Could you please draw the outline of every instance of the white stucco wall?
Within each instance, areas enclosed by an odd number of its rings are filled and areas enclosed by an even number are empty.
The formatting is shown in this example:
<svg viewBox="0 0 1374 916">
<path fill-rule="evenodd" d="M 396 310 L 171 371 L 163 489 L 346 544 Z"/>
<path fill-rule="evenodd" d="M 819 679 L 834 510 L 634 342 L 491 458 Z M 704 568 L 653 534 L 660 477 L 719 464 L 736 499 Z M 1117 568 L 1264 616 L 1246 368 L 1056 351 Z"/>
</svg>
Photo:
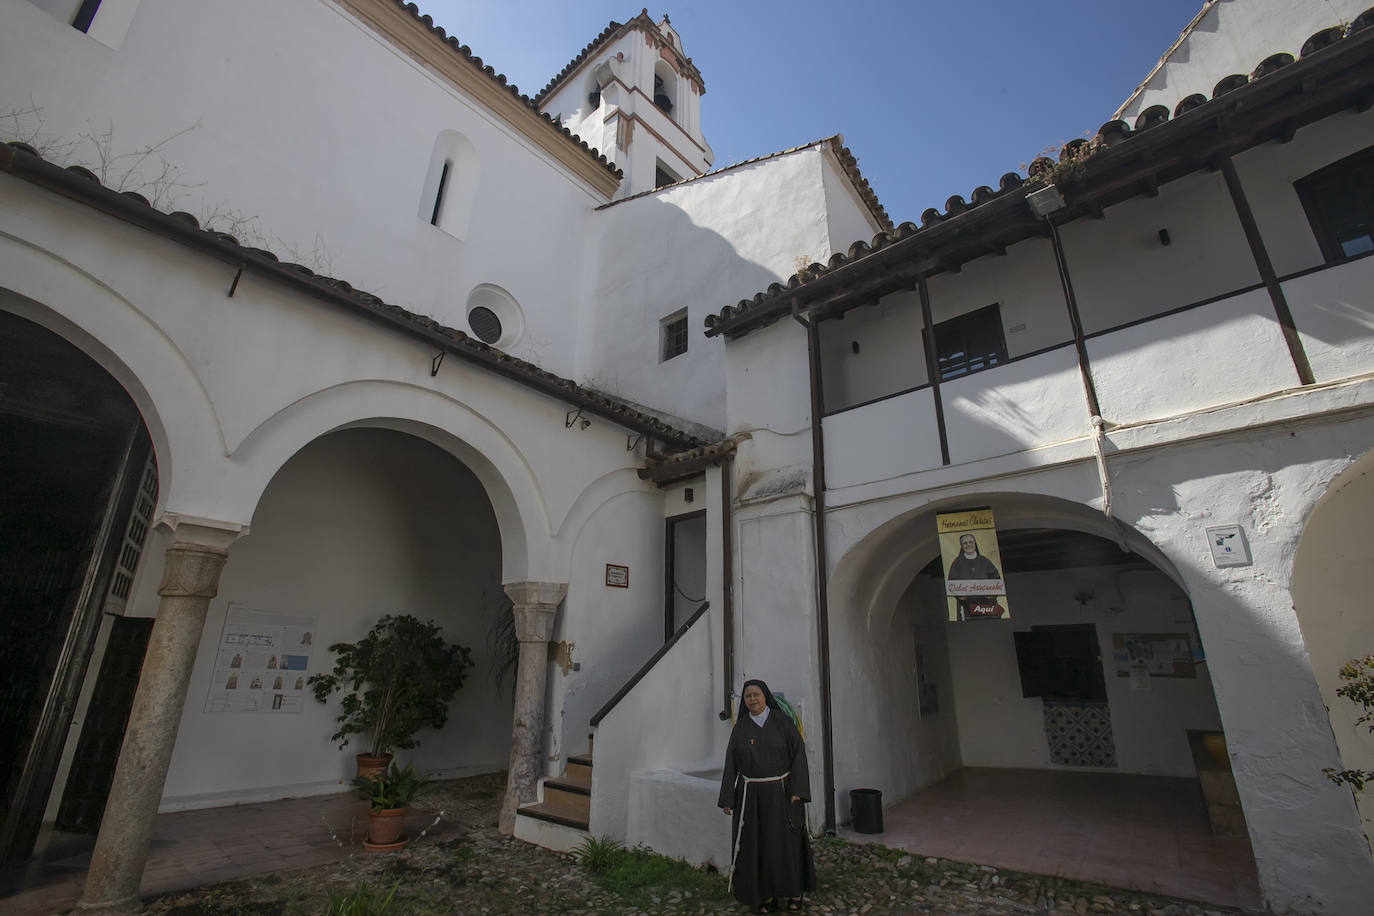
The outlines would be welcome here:
<svg viewBox="0 0 1374 916">
<path fill-rule="evenodd" d="M 964 765 L 975 766 L 1062 769 L 1051 760 L 1045 733 L 1041 698 L 1023 698 L 1012 633 L 1040 625 L 1089 623 L 1096 629 L 1108 699 L 1118 766 L 1107 771 L 1193 778 L 1196 774 L 1186 735 L 1187 729 L 1216 730 L 1221 727 L 1206 666 L 1197 665 L 1195 679 L 1151 677 L 1148 691 L 1134 691 L 1130 679 L 1117 676 L 1112 657 L 1113 633 L 1191 633 L 1193 628 L 1186 597 L 1164 574 L 1152 569 L 1097 567 L 1033 573 L 1008 573 L 1007 582 L 1011 619 L 948 624 L 949 664 L 955 675 L 953 690 L 960 725 L 959 740 Z M 1086 606 L 1080 606 L 1075 596 L 1084 592 L 1092 595 Z M 944 609 L 937 593 L 936 613 Z"/>
<path fill-rule="evenodd" d="M 1079 219 L 1062 228 L 1061 237 L 1084 328 L 1088 334 L 1257 284 L 1261 278 L 1220 172 L 1200 171 L 1160 187 L 1158 197 L 1137 196 L 1104 211 L 1103 219 Z M 1160 229 L 1168 229 L 1171 244 L 1163 245 L 1157 235 Z"/>
<path fill-rule="evenodd" d="M 703 770 L 721 766 L 713 752 L 717 746 L 722 747 L 730 725 L 716 718 L 719 705 L 712 673 L 717 664 L 710 620 L 720 615 L 708 610 L 621 702 L 602 720 L 596 730 L 594 757 L 590 835 L 635 840 L 630 830 L 642 835 L 649 821 L 665 817 L 664 812 L 636 806 L 636 817 L 631 821 L 631 779 L 633 773 L 671 768 L 679 772 Z"/>
<path fill-rule="evenodd" d="M 705 338 L 701 332 L 705 316 L 794 273 L 798 256 L 811 261 L 830 255 L 821 151 L 809 149 L 728 171 L 613 205 L 597 214 L 601 253 L 588 301 L 595 304 L 579 340 L 579 377 L 594 387 L 720 430 L 726 425 L 723 345 L 720 338 Z M 689 334 L 687 353 L 661 363 L 660 320 L 686 308 Z"/>
<path fill-rule="evenodd" d="M 1287 281 L 1282 287 L 1315 379 L 1320 382 L 1349 378 L 1369 371 L 1374 365 L 1374 272 L 1374 258 L 1363 258 Z"/>
<path fill-rule="evenodd" d="M 1374 619 L 1368 613 L 1365 597 L 1374 589 L 1374 554 L 1364 530 L 1374 501 L 1374 451 L 1361 457 L 1333 480 L 1306 521 L 1293 563 L 1293 599 L 1304 642 L 1329 716 L 1340 755 L 1339 763 L 1330 764 L 1333 768 L 1374 770 L 1374 740 L 1366 725 L 1356 722 L 1363 710 L 1358 704 L 1335 693 L 1347 683 L 1338 675 L 1342 666 L 1352 659 L 1374 654 Z M 1365 837 L 1374 835 L 1374 805 L 1366 793 L 1354 793 L 1361 810 Z"/>
<path fill-rule="evenodd" d="M 926 388 L 825 417 L 823 421 L 827 488 L 840 488 L 889 479 L 913 471 L 939 467 L 942 459 L 932 390 Z M 884 447 L 875 449 L 870 438 L 873 429 L 882 429 L 886 432 Z"/>
<path fill-rule="evenodd" d="M 419 748 L 396 754 L 424 772 L 458 775 L 502 769 L 510 753 L 511 689 L 499 694 L 493 683 L 488 634 L 499 608 L 491 602 L 500 589 L 500 559 L 495 517 L 478 480 L 455 459 L 426 442 L 391 431 L 358 429 L 333 434 L 308 445 L 275 476 L 253 518 L 253 533 L 234 545 L 206 621 L 164 793 L 163 811 L 348 789 L 353 772 L 352 754 L 367 750 L 367 736 L 354 737 L 343 752 L 327 739 L 334 730 L 339 698 L 320 705 L 306 688 L 302 713 L 206 713 L 225 618 L 230 606 L 318 617 L 307 676 L 332 669 L 334 655 L 325 648 L 337 642 L 357 642 L 383 614 L 409 614 L 439 623 L 446 639 L 471 648 L 474 665 L 450 708 L 449 722 L 442 731 L 421 730 Z"/>
<path fill-rule="evenodd" d="M 1138 95 L 1126 102 L 1120 116 L 1132 124 L 1141 110 L 1160 103 L 1171 110 L 1186 96 L 1198 93 L 1210 98 L 1214 85 L 1228 74 L 1249 74 L 1260 62 L 1276 52 L 1287 52 L 1297 57 L 1304 41 L 1318 30 L 1349 23 L 1369 5 L 1363 0 L 1221 0 L 1214 2 L 1194 31 L 1170 54 L 1165 65 L 1149 76 Z"/>
<path fill-rule="evenodd" d="M 1277 391 L 1299 385 L 1297 373 L 1286 347 L 1268 293 L 1261 289 L 1094 338 L 1086 343 L 1103 417 L 1116 424 L 1157 419 Z"/>
<path fill-rule="evenodd" d="M 574 351 L 562 344 L 576 336 L 578 309 L 568 307 L 568 289 L 577 289 L 586 258 L 580 244 L 592 206 L 603 201 L 527 140 L 322 0 L 287 3 L 251 0 L 231 5 L 144 0 L 118 53 L 24 2 L 6 4 L 0 18 L 0 110 L 41 108 L 43 134 L 56 143 L 111 130 L 110 152 L 124 155 L 179 134 L 160 151 L 183 183 L 167 206 L 197 214 L 218 208 L 252 220 L 238 231 L 252 244 L 267 244 L 287 259 L 312 261 L 315 268 L 456 327 L 467 328 L 464 307 L 469 290 L 485 281 L 509 290 L 526 312 L 526 335 L 511 349 L 563 375 L 572 375 Z M 461 132 L 477 151 L 482 179 L 473 202 L 472 233 L 462 242 L 417 216 L 436 138 L 446 129 Z M 62 159 L 91 160 L 94 151 L 89 143 L 79 145 Z M 528 252 L 539 251 L 541 270 L 527 270 Z M 329 85 L 327 93 L 295 91 L 291 87 Z M 115 178 L 131 160 L 115 162 Z"/>
</svg>

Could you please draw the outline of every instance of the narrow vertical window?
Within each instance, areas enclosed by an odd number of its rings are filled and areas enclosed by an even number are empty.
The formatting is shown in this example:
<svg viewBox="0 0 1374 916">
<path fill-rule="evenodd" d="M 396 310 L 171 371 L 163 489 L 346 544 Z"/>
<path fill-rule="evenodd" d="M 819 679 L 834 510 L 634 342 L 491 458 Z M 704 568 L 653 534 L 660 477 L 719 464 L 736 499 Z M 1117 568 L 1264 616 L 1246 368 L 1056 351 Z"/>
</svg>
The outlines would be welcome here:
<svg viewBox="0 0 1374 916">
<path fill-rule="evenodd" d="M 688 324 L 687 311 L 684 309 L 661 320 L 661 361 L 666 361 L 676 357 L 686 352 L 688 348 Z"/>
<path fill-rule="evenodd" d="M 438 226 L 446 188 L 452 165 L 452 160 L 445 160 L 442 169 L 436 193 L 430 221 L 431 225 Z"/>
<path fill-rule="evenodd" d="M 101 0 L 83 0 L 72 21 L 72 26 L 82 32 L 88 32 L 98 10 Z"/>
</svg>

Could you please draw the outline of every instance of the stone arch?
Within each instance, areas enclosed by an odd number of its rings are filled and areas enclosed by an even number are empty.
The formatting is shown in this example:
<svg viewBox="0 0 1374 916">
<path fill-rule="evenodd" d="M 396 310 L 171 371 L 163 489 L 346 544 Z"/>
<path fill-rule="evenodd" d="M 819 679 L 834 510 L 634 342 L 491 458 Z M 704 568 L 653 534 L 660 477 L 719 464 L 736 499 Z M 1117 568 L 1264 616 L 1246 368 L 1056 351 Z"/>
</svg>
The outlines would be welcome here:
<svg viewBox="0 0 1374 916">
<path fill-rule="evenodd" d="M 327 388 L 294 402 L 255 428 L 234 453 L 231 476 L 217 489 L 223 504 L 205 507 L 207 512 L 228 513 L 214 516 L 247 520 L 273 476 L 298 450 L 326 433 L 345 428 L 376 427 L 404 432 L 430 442 L 462 461 L 482 483 L 495 513 L 501 538 L 503 582 L 547 578 L 551 569 L 561 568 L 551 544 L 549 514 L 533 471 L 509 438 L 496 426 L 470 408 L 436 392 L 406 383 L 371 380 L 352 382 Z"/>
<path fill-rule="evenodd" d="M 1340 667 L 1351 658 L 1374 654 L 1374 613 L 1369 612 L 1369 597 L 1374 591 L 1374 555 L 1371 551 L 1368 524 L 1374 509 L 1374 450 L 1368 451 L 1330 481 L 1306 518 L 1294 556 L 1291 587 L 1294 609 L 1317 683 L 1331 722 L 1340 756 L 1337 769 L 1374 769 L 1374 736 L 1355 721 L 1361 712 L 1356 704 L 1335 694 L 1343 682 L 1339 676 Z M 1374 805 L 1363 793 L 1355 793 L 1366 837 L 1374 835 Z"/>
<path fill-rule="evenodd" d="M 0 239 L 0 307 L 45 327 L 81 349 L 124 387 L 142 416 L 156 455 L 159 480 L 158 517 L 169 512 L 193 515 L 194 494 L 219 472 L 227 448 L 208 394 L 187 359 L 166 334 L 135 305 L 92 276 L 55 255 L 10 239 Z"/>
</svg>

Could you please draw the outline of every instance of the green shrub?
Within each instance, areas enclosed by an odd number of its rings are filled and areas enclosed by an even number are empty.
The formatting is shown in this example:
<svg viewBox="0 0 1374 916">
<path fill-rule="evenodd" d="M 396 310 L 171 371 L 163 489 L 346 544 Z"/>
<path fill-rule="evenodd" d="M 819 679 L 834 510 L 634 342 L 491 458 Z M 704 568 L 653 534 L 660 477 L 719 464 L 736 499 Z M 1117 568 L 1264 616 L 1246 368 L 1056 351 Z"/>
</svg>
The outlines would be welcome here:
<svg viewBox="0 0 1374 916">
<path fill-rule="evenodd" d="M 365 883 L 361 882 L 352 890 L 331 892 L 323 916 L 391 916 L 401 911 L 393 908 L 393 900 L 400 882 L 398 880 L 385 895 L 381 890 L 374 891 Z"/>
</svg>

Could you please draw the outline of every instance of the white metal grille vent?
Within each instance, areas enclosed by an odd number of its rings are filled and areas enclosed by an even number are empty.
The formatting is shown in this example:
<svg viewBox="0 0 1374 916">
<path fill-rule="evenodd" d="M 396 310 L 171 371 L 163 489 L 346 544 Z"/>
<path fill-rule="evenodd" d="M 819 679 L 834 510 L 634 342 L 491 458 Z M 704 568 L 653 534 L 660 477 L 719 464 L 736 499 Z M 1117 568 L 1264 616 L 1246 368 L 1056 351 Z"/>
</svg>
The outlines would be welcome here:
<svg viewBox="0 0 1374 916">
<path fill-rule="evenodd" d="M 154 459 L 151 454 L 146 463 L 114 570 L 106 611 L 113 613 L 122 613 L 123 607 L 128 598 L 147 533 L 151 525 L 157 494 L 157 475 Z"/>
</svg>

